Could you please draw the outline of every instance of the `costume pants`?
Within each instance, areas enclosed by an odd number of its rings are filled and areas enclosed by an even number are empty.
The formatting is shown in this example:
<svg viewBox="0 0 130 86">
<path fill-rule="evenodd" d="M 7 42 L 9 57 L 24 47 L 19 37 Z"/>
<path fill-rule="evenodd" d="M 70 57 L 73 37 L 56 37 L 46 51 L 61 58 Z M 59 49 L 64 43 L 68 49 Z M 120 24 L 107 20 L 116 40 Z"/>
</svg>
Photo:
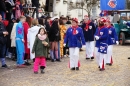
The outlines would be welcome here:
<svg viewBox="0 0 130 86">
<path fill-rule="evenodd" d="M 86 57 L 89 58 L 93 57 L 94 55 L 93 56 L 94 52 L 94 41 L 89 41 L 91 42 L 86 42 Z"/>
<path fill-rule="evenodd" d="M 105 65 L 106 59 L 107 54 L 100 53 L 99 59 L 99 63 L 100 69 L 105 69 Z"/>
<path fill-rule="evenodd" d="M 95 47 L 95 57 L 98 65 L 99 67 L 99 63 L 100 53 L 98 51 L 98 47 Z"/>
<path fill-rule="evenodd" d="M 69 48 L 70 58 L 70 68 L 76 67 L 80 66 L 78 65 L 79 59 L 79 48 L 77 47 L 73 48 Z"/>
<path fill-rule="evenodd" d="M 17 64 L 20 65 L 24 64 L 24 53 L 25 55 L 24 46 L 24 42 L 23 44 L 22 40 L 18 39 L 20 40 L 16 40 L 16 45 L 17 57 Z"/>
<path fill-rule="evenodd" d="M 109 45 L 107 50 L 107 54 L 106 63 L 111 63 L 112 64 L 113 63 L 112 58 L 113 45 Z"/>
</svg>

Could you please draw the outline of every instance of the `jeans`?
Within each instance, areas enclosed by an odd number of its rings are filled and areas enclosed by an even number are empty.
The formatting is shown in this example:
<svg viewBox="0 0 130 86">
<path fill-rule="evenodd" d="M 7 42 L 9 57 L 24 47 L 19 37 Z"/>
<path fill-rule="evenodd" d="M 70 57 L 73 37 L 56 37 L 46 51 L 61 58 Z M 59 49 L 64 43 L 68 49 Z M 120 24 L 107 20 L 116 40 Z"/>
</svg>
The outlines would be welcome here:
<svg viewBox="0 0 130 86">
<path fill-rule="evenodd" d="M 6 49 L 6 45 L 4 45 L 0 44 L 0 58 L 2 65 L 5 65 L 5 55 Z"/>
<path fill-rule="evenodd" d="M 2 20 L 5 20 L 5 12 L 4 11 L 0 11 L 1 17 L 2 15 Z"/>
<path fill-rule="evenodd" d="M 36 7 L 34 10 L 33 14 L 32 15 L 33 19 L 36 11 L 36 17 L 38 20 L 39 16 L 39 10 L 37 9 L 40 9 Z"/>
</svg>

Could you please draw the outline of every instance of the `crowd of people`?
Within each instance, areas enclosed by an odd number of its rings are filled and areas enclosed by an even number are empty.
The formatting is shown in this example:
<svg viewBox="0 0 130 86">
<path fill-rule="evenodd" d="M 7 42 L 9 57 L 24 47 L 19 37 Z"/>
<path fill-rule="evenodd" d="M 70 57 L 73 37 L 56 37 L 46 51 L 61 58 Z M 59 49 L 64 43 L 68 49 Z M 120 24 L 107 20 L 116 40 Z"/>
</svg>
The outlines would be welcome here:
<svg viewBox="0 0 130 86">
<path fill-rule="evenodd" d="M 77 18 L 73 18 L 71 19 L 68 17 L 52 18 L 49 16 L 42 16 L 35 19 L 29 16 L 24 17 L 20 9 L 20 15 L 16 16 L 16 14 L 12 19 L 11 17 L 11 13 L 9 17 L 8 16 L 9 10 L 2 11 L 0 7 L 0 56 L 2 67 L 8 68 L 7 67 L 5 60 L 5 56 L 7 56 L 15 61 L 17 61 L 17 67 L 22 68 L 27 66 L 25 65 L 31 65 L 28 60 L 32 59 L 34 63 L 33 70 L 36 75 L 39 67 L 40 65 L 41 73 L 44 73 L 44 69 L 46 68 L 46 60 L 50 59 L 52 63 L 56 61 L 61 63 L 61 59 L 65 57 L 69 57 L 70 58 L 69 65 L 70 69 L 73 70 L 79 70 L 80 64 L 79 57 L 79 53 L 80 49 L 84 47 L 86 50 L 86 57 L 85 55 L 86 60 L 92 59 L 96 58 L 99 70 L 101 71 L 105 70 L 105 64 L 111 66 L 113 62 L 112 57 L 112 53 L 113 45 L 115 44 L 119 44 L 118 41 L 118 37 L 113 26 L 112 26 L 110 21 L 109 18 L 103 18 L 92 20 L 86 15 L 84 17 L 83 21 L 82 21 L 79 26 L 79 22 Z M 9 20 L 9 24 L 4 22 L 5 17 L 4 17 L 2 12 L 6 12 L 6 19 Z M 5 0 L 8 1 L 14 1 L 12 0 Z M 19 7 L 21 6 L 15 6 L 17 7 L 15 8 Z M 20 8 L 16 9 L 15 10 L 15 11 L 19 9 Z M 18 1 L 20 0 L 16 0 L 16 2 Z"/>
</svg>

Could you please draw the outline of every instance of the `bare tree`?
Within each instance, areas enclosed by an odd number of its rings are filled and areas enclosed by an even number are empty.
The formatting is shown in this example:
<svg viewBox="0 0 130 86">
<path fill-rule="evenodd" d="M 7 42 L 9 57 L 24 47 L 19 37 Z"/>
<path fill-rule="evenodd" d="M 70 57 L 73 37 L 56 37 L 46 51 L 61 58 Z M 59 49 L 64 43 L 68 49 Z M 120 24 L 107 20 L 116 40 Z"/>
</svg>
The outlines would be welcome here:
<svg viewBox="0 0 130 86">
<path fill-rule="evenodd" d="M 126 0 L 127 5 L 127 9 L 130 9 L 130 0 Z"/>
<path fill-rule="evenodd" d="M 72 3 L 71 0 L 68 4 L 68 9 L 70 10 L 77 9 L 81 9 L 85 10 L 88 14 L 89 18 L 90 17 L 92 9 L 94 8 L 92 7 L 99 5 L 99 0 L 81 0 L 81 2 L 77 1 L 76 3 Z"/>
</svg>

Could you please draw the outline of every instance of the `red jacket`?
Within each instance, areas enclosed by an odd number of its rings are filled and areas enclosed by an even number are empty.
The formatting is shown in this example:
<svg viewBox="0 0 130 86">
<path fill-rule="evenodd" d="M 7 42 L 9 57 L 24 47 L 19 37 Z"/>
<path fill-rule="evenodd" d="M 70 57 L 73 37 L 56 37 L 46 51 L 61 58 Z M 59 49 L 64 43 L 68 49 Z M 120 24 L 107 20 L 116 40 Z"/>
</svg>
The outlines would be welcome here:
<svg viewBox="0 0 130 86">
<path fill-rule="evenodd" d="M 27 39 L 28 29 L 30 28 L 27 22 L 25 22 L 24 24 L 23 22 L 24 32 L 24 36 L 25 44 L 24 42 L 25 49 L 25 53 L 30 54 L 30 51 L 27 45 Z"/>
</svg>

